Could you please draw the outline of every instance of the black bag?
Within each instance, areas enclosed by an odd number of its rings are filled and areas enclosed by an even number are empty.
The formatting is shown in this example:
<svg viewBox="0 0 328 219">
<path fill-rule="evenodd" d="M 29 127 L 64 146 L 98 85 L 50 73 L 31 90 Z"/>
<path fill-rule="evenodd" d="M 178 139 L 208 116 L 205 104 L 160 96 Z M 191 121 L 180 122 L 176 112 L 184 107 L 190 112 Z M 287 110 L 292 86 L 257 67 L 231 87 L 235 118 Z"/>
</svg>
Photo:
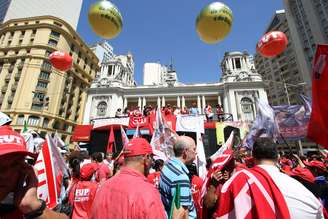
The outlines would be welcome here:
<svg viewBox="0 0 328 219">
<path fill-rule="evenodd" d="M 58 204 L 53 210 L 60 213 L 64 213 L 65 214 L 71 218 L 72 216 L 73 209 L 73 205 L 69 202 L 69 196 L 70 190 L 68 190 L 66 194 L 64 200 L 63 198 L 62 203 Z M 74 192 L 74 196 L 73 198 L 74 200 L 75 194 L 77 183 L 75 183 L 72 187 L 76 186 L 75 187 Z"/>
<path fill-rule="evenodd" d="M 73 207 L 69 202 L 67 198 L 67 201 L 64 202 L 64 201 L 56 206 L 53 210 L 60 213 L 63 213 L 70 217 L 72 216 L 73 208 Z"/>
</svg>

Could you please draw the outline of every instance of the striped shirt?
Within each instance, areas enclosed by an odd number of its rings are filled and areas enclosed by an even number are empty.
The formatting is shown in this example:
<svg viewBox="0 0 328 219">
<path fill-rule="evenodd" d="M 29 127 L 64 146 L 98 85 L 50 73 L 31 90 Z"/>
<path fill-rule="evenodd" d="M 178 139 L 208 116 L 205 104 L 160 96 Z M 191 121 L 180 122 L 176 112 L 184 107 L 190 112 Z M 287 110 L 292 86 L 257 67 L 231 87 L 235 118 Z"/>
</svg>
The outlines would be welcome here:
<svg viewBox="0 0 328 219">
<path fill-rule="evenodd" d="M 176 185 L 180 183 L 180 202 L 183 207 L 188 207 L 189 213 L 189 218 L 194 219 L 192 218 L 197 218 L 196 214 L 196 210 L 193 203 L 191 187 L 190 180 L 188 176 L 189 172 L 184 163 L 176 158 L 172 158 L 166 163 L 161 172 L 159 184 L 159 188 L 161 196 L 162 201 L 164 205 L 167 215 L 169 215 L 172 202 L 175 191 Z"/>
</svg>

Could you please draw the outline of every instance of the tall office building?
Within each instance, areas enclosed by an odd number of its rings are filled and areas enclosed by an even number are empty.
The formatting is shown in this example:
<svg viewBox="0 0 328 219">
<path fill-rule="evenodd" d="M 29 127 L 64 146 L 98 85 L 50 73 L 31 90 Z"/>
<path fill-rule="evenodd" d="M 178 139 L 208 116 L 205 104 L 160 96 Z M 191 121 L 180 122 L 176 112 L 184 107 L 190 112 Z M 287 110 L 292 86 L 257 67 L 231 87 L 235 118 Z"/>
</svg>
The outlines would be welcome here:
<svg viewBox="0 0 328 219">
<path fill-rule="evenodd" d="M 83 1 L 84 0 L 41 0 L 43 1 L 37 0 L 5 0 L 5 6 L 7 1 L 9 5 L 6 14 L 4 17 L 4 22 L 12 19 L 21 18 L 40 16 L 48 15 L 57 17 L 65 21 L 71 25 L 76 31 Z"/>
<path fill-rule="evenodd" d="M 100 63 L 99 64 L 108 62 L 109 60 L 114 58 L 114 55 L 113 48 L 110 44 L 105 41 L 100 43 L 96 43 L 96 44 L 91 46 L 90 48 L 95 54 L 98 58 Z"/>
<path fill-rule="evenodd" d="M 0 3 L 0 24 L 2 23 L 4 19 L 7 12 L 7 10 L 11 1 L 12 0 L 1 0 Z"/>
<path fill-rule="evenodd" d="M 154 85 L 171 86 L 175 85 L 178 83 L 178 79 L 177 74 L 175 70 L 173 70 L 173 66 L 166 66 L 162 65 L 159 63 L 146 63 L 144 64 L 143 73 L 143 85 Z"/>
<path fill-rule="evenodd" d="M 96 73 L 99 69 L 98 64 L 99 60 L 91 50 L 83 41 L 72 27 L 64 21 L 58 18 L 51 16 L 42 16 L 17 19 L 13 19 L 3 23 L 0 27 L 0 110 L 10 116 L 13 120 L 12 125 L 17 130 L 21 130 L 26 120 L 28 127 L 35 130 L 43 135 L 57 131 L 65 142 L 69 143 L 72 130 L 78 124 L 82 123 L 85 102 L 87 95 L 87 91 L 95 77 Z M 73 65 L 71 69 L 65 72 L 59 71 L 53 68 L 49 61 L 49 55 L 53 52 L 59 50 L 69 53 L 73 58 Z"/>
<path fill-rule="evenodd" d="M 256 68 L 263 78 L 267 85 L 267 91 L 269 103 L 273 105 L 280 105 L 289 103 L 294 104 L 300 103 L 299 93 L 304 93 L 308 90 L 308 86 L 310 82 L 310 78 L 308 72 L 304 71 L 303 70 L 296 60 L 296 52 L 295 48 L 297 46 L 291 35 L 284 10 L 278 10 L 275 14 L 269 25 L 269 26 L 265 32 L 276 31 L 280 31 L 285 33 L 289 41 L 287 48 L 283 53 L 273 58 L 266 58 L 257 53 L 254 60 Z"/>
<path fill-rule="evenodd" d="M 307 75 L 307 79 L 305 80 L 311 87 L 311 80 L 312 62 L 316 49 L 316 45 L 320 43 L 328 43 L 328 0 L 284 0 L 285 7 L 287 20 L 293 42 L 295 49 L 297 62 L 303 75 Z"/>
</svg>

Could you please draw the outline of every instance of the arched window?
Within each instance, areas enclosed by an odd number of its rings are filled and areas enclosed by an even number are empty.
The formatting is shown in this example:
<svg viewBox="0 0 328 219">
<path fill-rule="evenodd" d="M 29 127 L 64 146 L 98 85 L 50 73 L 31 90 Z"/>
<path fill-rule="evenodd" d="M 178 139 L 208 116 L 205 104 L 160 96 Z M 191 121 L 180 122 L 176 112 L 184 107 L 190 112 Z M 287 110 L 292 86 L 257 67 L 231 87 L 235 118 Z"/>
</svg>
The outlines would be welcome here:
<svg viewBox="0 0 328 219">
<path fill-rule="evenodd" d="M 30 116 L 28 119 L 28 125 L 31 126 L 38 126 L 39 124 L 40 118 L 35 116 Z"/>
<path fill-rule="evenodd" d="M 106 114 L 107 107 L 107 103 L 103 101 L 104 102 L 100 102 L 97 107 L 97 115 L 100 116 L 105 116 Z"/>
<path fill-rule="evenodd" d="M 250 98 L 244 97 L 241 100 L 241 108 L 244 115 L 244 120 L 247 121 L 253 121 L 254 119 L 254 115 L 253 102 Z"/>
</svg>

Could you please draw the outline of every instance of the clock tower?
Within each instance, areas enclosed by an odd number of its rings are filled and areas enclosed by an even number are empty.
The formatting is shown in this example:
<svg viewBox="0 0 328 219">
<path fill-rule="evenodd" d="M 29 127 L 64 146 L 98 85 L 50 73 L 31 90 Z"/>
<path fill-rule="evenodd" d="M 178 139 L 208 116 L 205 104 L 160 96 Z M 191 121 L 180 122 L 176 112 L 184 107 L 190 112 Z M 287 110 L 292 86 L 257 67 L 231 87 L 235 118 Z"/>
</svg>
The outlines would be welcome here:
<svg viewBox="0 0 328 219">
<path fill-rule="evenodd" d="M 221 63 L 222 74 L 221 79 L 222 82 L 229 82 L 250 81 L 262 81 L 261 77 L 256 70 L 254 65 L 253 58 L 253 57 L 246 52 L 226 52 L 223 59 Z"/>
</svg>

